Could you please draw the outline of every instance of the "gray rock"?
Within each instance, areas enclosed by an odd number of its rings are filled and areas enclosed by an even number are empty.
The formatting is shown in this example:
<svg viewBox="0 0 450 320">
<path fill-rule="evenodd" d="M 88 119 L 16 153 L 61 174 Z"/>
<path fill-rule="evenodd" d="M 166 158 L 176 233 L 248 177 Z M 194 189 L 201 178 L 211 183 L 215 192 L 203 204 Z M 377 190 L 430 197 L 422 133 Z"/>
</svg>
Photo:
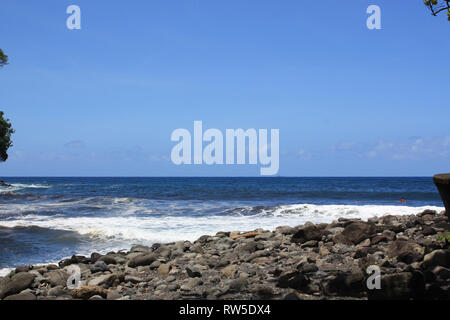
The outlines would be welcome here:
<svg viewBox="0 0 450 320">
<path fill-rule="evenodd" d="M 187 266 L 186 269 L 186 271 L 189 277 L 194 278 L 198 277 L 202 277 L 202 275 L 200 271 L 196 268 L 191 266 Z"/>
<path fill-rule="evenodd" d="M 110 269 L 106 263 L 102 260 L 99 260 L 94 263 L 94 264 L 90 266 L 90 269 L 92 273 L 101 272 L 110 271 Z"/>
<path fill-rule="evenodd" d="M 53 288 L 54 287 L 59 286 L 63 286 L 63 287 L 67 285 L 67 282 L 69 275 L 65 272 L 61 270 L 53 270 L 55 271 L 50 271 L 47 276 L 47 280 Z"/>
<path fill-rule="evenodd" d="M 2 286 L 0 288 L 0 300 L 7 296 L 19 293 L 24 290 L 30 287 L 33 282 L 35 278 L 35 275 L 24 272 L 13 275 L 9 280 L 3 282 Z"/>
<path fill-rule="evenodd" d="M 11 300 L 28 301 L 35 300 L 37 299 L 35 295 L 33 293 L 29 292 L 21 292 L 21 293 L 8 296 L 3 300 Z"/>
</svg>

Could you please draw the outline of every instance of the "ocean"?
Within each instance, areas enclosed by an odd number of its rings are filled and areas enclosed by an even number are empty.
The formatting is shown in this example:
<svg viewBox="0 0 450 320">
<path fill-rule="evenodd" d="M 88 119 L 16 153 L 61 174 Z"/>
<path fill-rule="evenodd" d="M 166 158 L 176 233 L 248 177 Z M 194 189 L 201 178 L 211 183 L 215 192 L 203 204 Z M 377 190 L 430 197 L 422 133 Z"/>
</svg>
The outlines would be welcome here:
<svg viewBox="0 0 450 320">
<path fill-rule="evenodd" d="M 426 209 L 443 210 L 443 205 L 431 178 L 295 178 L 287 177 L 225 178 L 26 178 L 2 178 L 12 187 L 0 187 L 0 275 L 17 266 L 44 263 L 53 263 L 75 254 L 103 253 L 129 248 L 136 244 L 166 243 L 181 240 L 194 240 L 205 234 L 214 234 L 219 231 L 249 231 L 258 228 L 271 229 L 284 225 L 296 226 L 309 221 L 316 223 L 333 221 L 341 217 L 367 219 L 371 217 L 389 214 L 416 214 Z"/>
</svg>

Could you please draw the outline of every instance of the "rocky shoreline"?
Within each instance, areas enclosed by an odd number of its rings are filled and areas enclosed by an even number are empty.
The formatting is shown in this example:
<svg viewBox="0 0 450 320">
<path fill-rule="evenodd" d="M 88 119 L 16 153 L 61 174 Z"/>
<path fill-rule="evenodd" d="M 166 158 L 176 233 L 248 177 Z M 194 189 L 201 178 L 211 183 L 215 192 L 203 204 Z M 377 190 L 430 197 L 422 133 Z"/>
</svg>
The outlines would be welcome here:
<svg viewBox="0 0 450 320">
<path fill-rule="evenodd" d="M 306 300 L 331 299 L 450 299 L 450 223 L 444 213 L 427 210 L 417 215 L 401 216 L 385 216 L 364 221 L 343 218 L 328 224 L 307 224 L 295 227 L 283 226 L 271 231 L 258 229 L 251 232 L 220 232 L 213 236 L 203 236 L 193 242 L 184 241 L 168 244 L 155 244 L 151 247 L 135 246 L 128 251 L 111 252 L 105 255 L 92 253 L 90 257 L 76 256 L 60 261 L 58 265 L 26 266 L 17 268 L 5 277 L 0 277 L 0 300 L 49 300 L 84 299 L 98 300 L 189 299 L 302 299 Z M 381 289 L 369 290 L 366 285 L 369 275 L 367 271 L 368 266 L 379 266 L 381 273 Z M 80 281 L 75 280 L 77 275 L 73 270 L 81 271 Z M 74 289 L 70 289 L 74 282 L 80 284 Z"/>
</svg>

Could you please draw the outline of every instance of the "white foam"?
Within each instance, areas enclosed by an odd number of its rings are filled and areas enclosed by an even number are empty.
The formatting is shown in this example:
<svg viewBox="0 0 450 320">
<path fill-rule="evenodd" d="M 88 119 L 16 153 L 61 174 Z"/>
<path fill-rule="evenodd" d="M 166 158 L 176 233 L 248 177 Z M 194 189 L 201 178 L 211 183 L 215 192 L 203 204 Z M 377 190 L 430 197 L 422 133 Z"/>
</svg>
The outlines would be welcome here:
<svg viewBox="0 0 450 320">
<path fill-rule="evenodd" d="M 359 218 L 366 220 L 371 217 L 387 215 L 407 215 L 416 214 L 428 209 L 440 211 L 444 208 L 431 206 L 422 207 L 366 205 L 362 206 L 354 205 L 328 205 L 296 204 L 276 207 L 269 211 L 269 209 L 255 215 L 217 215 L 194 217 L 173 215 L 162 217 L 154 217 L 150 216 L 140 217 L 127 215 L 114 215 L 110 217 L 75 217 L 43 216 L 31 214 L 26 216 L 18 216 L 14 219 L 6 221 L 0 221 L 0 226 L 8 227 L 29 226 L 73 231 L 101 239 L 108 238 L 121 239 L 123 243 L 140 242 L 144 243 L 167 242 L 182 240 L 194 240 L 205 234 L 214 234 L 219 231 L 248 231 L 260 228 L 272 230 L 278 226 L 285 225 L 295 226 L 310 221 L 314 223 L 331 222 L 341 217 L 350 218 Z"/>
<path fill-rule="evenodd" d="M 0 277 L 4 277 L 8 275 L 12 270 L 15 270 L 12 268 L 0 268 Z"/>
</svg>

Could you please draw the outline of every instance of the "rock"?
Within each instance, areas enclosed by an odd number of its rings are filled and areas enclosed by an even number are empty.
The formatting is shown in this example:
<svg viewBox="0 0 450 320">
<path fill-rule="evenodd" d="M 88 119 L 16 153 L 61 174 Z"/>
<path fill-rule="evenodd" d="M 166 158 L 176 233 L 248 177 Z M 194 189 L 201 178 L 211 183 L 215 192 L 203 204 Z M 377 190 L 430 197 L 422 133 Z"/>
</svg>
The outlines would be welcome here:
<svg viewBox="0 0 450 320">
<path fill-rule="evenodd" d="M 267 286 L 259 286 L 254 290 L 257 296 L 262 299 L 269 299 L 273 297 L 274 295 L 273 289 L 271 287 Z"/>
<path fill-rule="evenodd" d="M 157 255 L 152 253 L 150 254 L 144 254 L 133 258 L 129 260 L 128 264 L 130 268 L 131 267 L 134 268 L 134 267 L 151 265 L 156 259 L 157 261 Z"/>
<path fill-rule="evenodd" d="M 190 291 L 196 287 L 204 283 L 203 282 L 200 278 L 192 278 L 189 280 L 184 284 L 180 287 L 180 290 L 185 291 Z"/>
<path fill-rule="evenodd" d="M 103 260 L 98 260 L 100 261 L 96 261 L 92 266 L 91 264 L 90 269 L 92 273 L 101 272 L 110 271 L 109 267 L 108 266 Z"/>
<path fill-rule="evenodd" d="M 73 289 L 71 292 L 72 297 L 75 299 L 80 299 L 87 300 L 93 296 L 98 295 L 104 298 L 108 297 L 107 296 L 107 290 L 101 287 L 95 286 L 82 286 L 81 288 L 77 289 Z"/>
<path fill-rule="evenodd" d="M 302 248 L 308 248 L 317 247 L 318 245 L 318 241 L 314 240 L 311 240 L 307 241 L 302 244 L 301 245 Z"/>
<path fill-rule="evenodd" d="M 66 286 L 69 275 L 65 272 L 61 270 L 56 270 L 48 272 L 47 281 L 49 282 L 52 287 L 61 286 Z"/>
<path fill-rule="evenodd" d="M 310 283 L 309 279 L 300 272 L 296 271 L 292 271 L 294 272 L 287 272 L 283 274 L 279 277 L 277 282 L 277 286 L 281 288 L 290 288 L 298 290 L 302 290 L 306 288 L 306 286 Z"/>
<path fill-rule="evenodd" d="M 66 293 L 66 291 L 63 286 L 55 286 L 57 287 L 50 288 L 48 291 L 48 296 L 53 296 L 57 297 L 62 295 Z"/>
<path fill-rule="evenodd" d="M 190 266 L 188 266 L 187 268 L 186 266 L 186 271 L 189 277 L 193 278 L 197 277 L 201 277 L 202 275 L 199 270 L 194 267 Z"/>
<path fill-rule="evenodd" d="M 416 272 L 414 273 L 408 272 L 385 275 L 381 276 L 381 289 L 368 290 L 368 296 L 369 300 L 396 300 L 419 299 L 423 298 L 425 291 L 425 284 L 422 273 Z"/>
<path fill-rule="evenodd" d="M 0 287 L 0 299 L 2 299 L 7 296 L 19 293 L 24 290 L 30 287 L 33 282 L 35 278 L 35 275 L 29 273 L 23 272 L 16 274 L 10 279 L 2 283 L 2 287 Z"/>
<path fill-rule="evenodd" d="M 286 235 L 291 235 L 295 233 L 296 229 L 289 226 L 280 226 L 275 229 L 276 232 L 279 233 Z"/>
<path fill-rule="evenodd" d="M 17 274 L 21 272 L 27 272 L 31 270 L 32 270 L 33 266 L 20 266 L 22 267 L 17 267 L 15 270 L 15 274 Z"/>
<path fill-rule="evenodd" d="M 441 266 L 446 268 L 450 268 L 450 250 L 445 250 L 439 249 L 441 250 L 436 250 L 426 255 L 425 256 L 422 263 L 421 264 L 422 269 L 429 269 L 433 268 L 437 266 Z"/>
<path fill-rule="evenodd" d="M 229 278 L 233 278 L 237 270 L 239 269 L 237 265 L 229 265 L 221 270 L 221 274 Z"/>
<path fill-rule="evenodd" d="M 322 284 L 324 292 L 328 295 L 334 295 L 354 297 L 359 297 L 365 289 L 365 274 L 361 271 L 356 271 L 354 272 L 346 272 L 340 273 L 335 276 Z"/>
<path fill-rule="evenodd" d="M 107 295 L 106 299 L 109 300 L 116 300 L 122 298 L 122 296 L 119 291 L 115 290 L 110 290 Z"/>
<path fill-rule="evenodd" d="M 422 229 L 422 234 L 425 236 L 433 235 L 437 233 L 435 229 L 431 227 L 427 226 Z"/>
<path fill-rule="evenodd" d="M 153 251 L 150 247 L 142 245 L 135 245 L 137 246 L 133 246 L 130 250 L 130 252 L 135 253 L 133 252 L 144 253 L 149 253 Z M 155 246 L 158 247 L 160 246 Z"/>
<path fill-rule="evenodd" d="M 171 269 L 171 264 L 162 264 L 158 267 L 157 272 L 160 275 L 165 275 L 169 274 L 169 273 Z"/>
<path fill-rule="evenodd" d="M 140 283 L 145 281 L 143 280 L 145 279 L 143 279 L 139 277 L 130 275 L 126 275 L 124 278 L 124 282 L 130 282 L 134 284 Z"/>
<path fill-rule="evenodd" d="M 291 238 L 291 242 L 296 243 L 303 243 L 312 240 L 320 241 L 322 239 L 323 233 L 321 230 L 314 225 L 304 227 L 295 232 Z"/>
<path fill-rule="evenodd" d="M 243 289 L 247 287 L 248 283 L 249 282 L 245 279 L 240 278 L 232 281 L 229 286 L 230 288 L 231 289 L 239 292 L 243 290 Z"/>
<path fill-rule="evenodd" d="M 109 287 L 113 285 L 114 281 L 119 277 L 115 274 L 107 274 L 105 275 L 101 275 L 89 280 L 88 285 L 89 286 L 95 287 L 103 285 L 105 285 Z"/>
<path fill-rule="evenodd" d="M 91 263 L 95 263 L 98 259 L 102 257 L 103 256 L 99 253 L 93 252 L 95 253 L 92 253 L 90 257 L 91 257 Z"/>
<path fill-rule="evenodd" d="M 89 300 L 104 300 L 104 298 L 99 295 L 95 295 L 91 297 L 90 296 Z"/>
<path fill-rule="evenodd" d="M 354 222 L 345 227 L 342 233 L 344 237 L 355 245 L 368 238 L 369 238 L 376 233 L 376 228 L 374 224 L 373 223 L 358 221 L 359 222 Z"/>
<path fill-rule="evenodd" d="M 299 295 L 293 292 L 292 292 L 288 294 L 283 297 L 283 300 L 301 300 L 299 296 L 297 296 Z"/>
<path fill-rule="evenodd" d="M 11 295 L 5 298 L 4 300 L 18 300 L 22 301 L 31 300 L 35 300 L 37 299 L 35 295 L 33 293 L 29 292 L 22 292 L 18 294 Z"/>
<path fill-rule="evenodd" d="M 416 243 L 412 241 L 396 240 L 389 245 L 388 252 L 389 257 L 396 257 L 398 261 L 400 261 L 409 264 L 418 261 L 422 259 L 424 250 L 421 246 Z"/>
<path fill-rule="evenodd" d="M 117 264 L 117 262 L 115 258 L 109 255 L 106 255 L 101 257 L 96 261 L 102 261 L 106 263 L 108 265 L 113 265 Z"/>
</svg>

